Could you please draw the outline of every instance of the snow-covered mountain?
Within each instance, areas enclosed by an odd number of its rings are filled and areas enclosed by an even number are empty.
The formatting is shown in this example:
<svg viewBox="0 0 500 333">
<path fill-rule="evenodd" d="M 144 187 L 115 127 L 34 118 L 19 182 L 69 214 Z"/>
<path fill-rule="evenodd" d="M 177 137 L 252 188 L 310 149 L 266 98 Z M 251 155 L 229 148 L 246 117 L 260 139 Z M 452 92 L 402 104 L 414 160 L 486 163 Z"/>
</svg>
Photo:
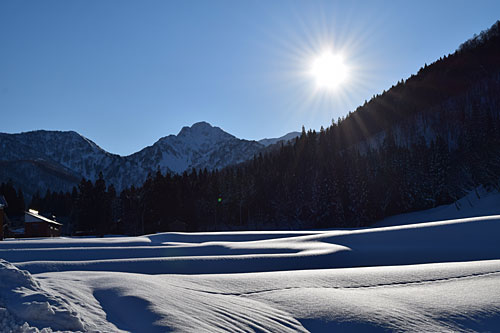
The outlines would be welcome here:
<svg viewBox="0 0 500 333">
<path fill-rule="evenodd" d="M 218 127 L 214 127 L 205 122 L 200 122 L 188 127 L 183 127 L 178 135 L 169 135 L 158 140 L 155 144 L 124 158 L 132 164 L 135 163 L 144 171 L 156 170 L 158 167 L 163 172 L 170 171 L 178 173 L 194 168 L 206 168 L 210 170 L 225 167 L 225 166 L 242 162 L 252 157 L 262 149 L 263 145 L 255 141 L 243 140 L 236 137 L 224 131 Z"/>
<path fill-rule="evenodd" d="M 290 141 L 301 135 L 301 133 L 299 132 L 291 132 L 279 138 L 267 138 L 257 141 L 265 146 L 269 146 L 277 143 Z"/>
<path fill-rule="evenodd" d="M 272 143 L 295 137 L 293 133 L 277 139 L 266 139 L 261 142 L 240 139 L 206 122 L 200 122 L 189 127 L 185 127 L 176 135 L 170 135 L 162 138 L 152 145 L 128 156 L 121 156 L 107 152 L 92 141 L 73 131 L 47 131 L 43 130 L 14 134 L 0 133 L 0 181 L 12 180 L 15 185 L 21 187 L 28 194 L 32 194 L 37 190 L 42 192 L 49 188 L 53 190 L 68 190 L 83 177 L 92 180 L 96 180 L 101 171 L 107 183 L 112 183 L 119 190 L 131 185 L 138 185 L 143 183 L 149 173 L 157 171 L 180 173 L 193 168 L 213 170 L 248 160 Z"/>
</svg>

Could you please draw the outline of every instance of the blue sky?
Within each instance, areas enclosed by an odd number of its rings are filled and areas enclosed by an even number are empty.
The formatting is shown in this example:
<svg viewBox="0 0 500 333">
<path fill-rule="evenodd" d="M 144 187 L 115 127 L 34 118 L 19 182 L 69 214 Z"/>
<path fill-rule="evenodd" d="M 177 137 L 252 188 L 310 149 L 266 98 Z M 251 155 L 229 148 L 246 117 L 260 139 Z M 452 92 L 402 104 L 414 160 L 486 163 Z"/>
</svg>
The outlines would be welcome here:
<svg viewBox="0 0 500 333">
<path fill-rule="evenodd" d="M 454 51 L 460 43 L 492 25 L 500 16 L 500 1 L 238 1 L 192 0 L 174 1 L 79 0 L 42 1 L 2 0 L 0 4 L 0 132 L 13 133 L 39 129 L 74 130 L 91 139 L 110 152 L 126 155 L 152 144 L 161 137 L 177 133 L 182 127 L 203 120 L 241 138 L 254 139 L 279 136 L 302 127 L 317 129 L 346 114 L 376 94 L 416 72 L 420 67 Z M 342 54 L 350 71 L 347 82 L 335 92 L 316 91 L 312 77 L 307 72 L 313 58 L 327 48 Z"/>
</svg>

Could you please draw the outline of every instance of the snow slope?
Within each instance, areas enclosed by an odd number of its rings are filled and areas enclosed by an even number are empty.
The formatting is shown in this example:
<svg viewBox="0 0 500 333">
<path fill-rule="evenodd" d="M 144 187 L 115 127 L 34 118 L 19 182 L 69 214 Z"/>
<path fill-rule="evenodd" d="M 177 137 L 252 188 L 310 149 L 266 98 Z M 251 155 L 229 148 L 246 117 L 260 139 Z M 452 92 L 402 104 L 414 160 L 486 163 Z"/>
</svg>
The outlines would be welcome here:
<svg viewBox="0 0 500 333">
<path fill-rule="evenodd" d="M 381 227 L 406 224 L 454 219 L 473 217 L 477 216 L 500 215 L 500 193 L 497 191 L 488 191 L 480 187 L 468 193 L 465 197 L 464 197 L 452 204 L 439 206 L 431 209 L 393 216 L 384 219 L 374 224 L 373 227 Z"/>
<path fill-rule="evenodd" d="M 36 331 L 45 328 L 52 330 L 118 332 L 178 332 L 267 331 L 271 332 L 392 331 L 438 331 L 442 332 L 495 331 L 500 325 L 500 246 L 497 239 L 500 229 L 500 216 L 481 217 L 366 229 L 286 232 L 167 233 L 137 237 L 76 238 L 9 240 L 0 243 L 0 315 L 10 318 L 0 325 L 3 330 Z"/>
</svg>

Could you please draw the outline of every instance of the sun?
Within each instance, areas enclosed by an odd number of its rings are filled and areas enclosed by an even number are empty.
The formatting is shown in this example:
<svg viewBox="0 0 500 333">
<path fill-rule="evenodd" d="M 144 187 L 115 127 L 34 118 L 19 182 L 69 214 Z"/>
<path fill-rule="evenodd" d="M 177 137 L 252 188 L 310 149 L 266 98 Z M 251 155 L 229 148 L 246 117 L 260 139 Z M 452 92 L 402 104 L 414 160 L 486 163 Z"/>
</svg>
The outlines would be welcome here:
<svg viewBox="0 0 500 333">
<path fill-rule="evenodd" d="M 327 51 L 314 58 L 310 69 L 310 73 L 315 80 L 317 88 L 325 89 L 331 91 L 335 90 L 345 82 L 348 77 L 348 69 L 344 62 L 343 56 L 335 54 L 330 51 Z"/>
</svg>

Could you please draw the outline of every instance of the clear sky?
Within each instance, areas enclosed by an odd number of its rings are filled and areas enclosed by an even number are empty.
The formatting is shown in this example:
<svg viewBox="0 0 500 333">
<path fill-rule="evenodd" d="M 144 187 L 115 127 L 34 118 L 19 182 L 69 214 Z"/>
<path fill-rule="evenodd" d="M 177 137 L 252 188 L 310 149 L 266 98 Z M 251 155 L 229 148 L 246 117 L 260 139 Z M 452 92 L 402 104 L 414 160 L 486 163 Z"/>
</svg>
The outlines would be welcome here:
<svg viewBox="0 0 500 333">
<path fill-rule="evenodd" d="M 103 0 L 43 1 L 1 0 L 0 5 L 0 132 L 13 133 L 38 129 L 75 130 L 111 152 L 126 155 L 152 144 L 161 137 L 178 133 L 182 127 L 200 121 L 207 121 L 240 138 L 259 139 L 278 136 L 305 127 L 314 129 L 331 124 L 331 120 L 347 114 L 372 96 L 389 88 L 399 80 L 417 72 L 420 67 L 454 51 L 461 43 L 500 19 L 500 1 L 385 1 L 245 1 L 187 0 L 151 1 Z M 309 72 L 314 58 L 327 49 L 342 56 L 348 69 L 346 81 L 334 91 L 318 90 Z"/>
</svg>

